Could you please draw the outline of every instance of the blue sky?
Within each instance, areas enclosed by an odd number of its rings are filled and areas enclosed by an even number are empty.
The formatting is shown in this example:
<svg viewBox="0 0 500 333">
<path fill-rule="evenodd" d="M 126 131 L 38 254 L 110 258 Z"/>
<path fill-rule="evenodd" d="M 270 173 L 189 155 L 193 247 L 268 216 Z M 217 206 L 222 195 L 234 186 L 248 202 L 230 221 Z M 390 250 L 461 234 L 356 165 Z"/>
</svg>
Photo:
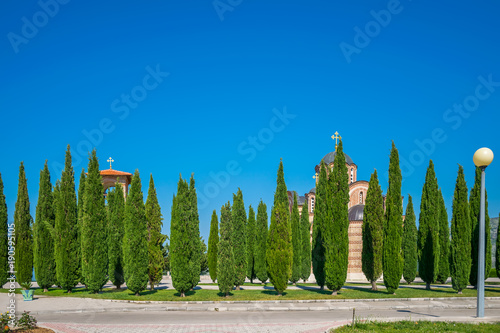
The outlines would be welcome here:
<svg viewBox="0 0 500 333">
<path fill-rule="evenodd" d="M 107 168 L 107 157 L 114 157 L 113 168 L 124 171 L 140 170 L 145 195 L 150 173 L 154 177 L 164 218 L 164 233 L 169 234 L 171 202 L 180 173 L 187 179 L 194 172 L 198 190 L 201 235 L 207 240 L 212 209 L 218 210 L 241 187 L 246 205 L 257 206 L 261 198 L 271 208 L 279 162 L 283 158 L 287 187 L 303 194 L 314 186 L 314 167 L 335 145 L 330 136 L 337 130 L 344 139 L 344 149 L 358 166 L 358 179 L 367 180 L 376 168 L 385 194 L 391 140 L 399 149 L 404 180 L 402 194 L 413 196 L 417 214 L 428 160 L 433 159 L 450 217 L 453 192 L 459 163 L 465 167 L 467 186 L 472 187 L 474 171 L 472 157 L 475 150 L 486 145 L 500 156 L 498 133 L 500 102 L 499 2 L 487 0 L 474 3 L 450 1 L 249 1 L 245 0 L 81 2 L 63 0 L 19 1 L 7 0 L 0 3 L 0 56 L 2 123 L 0 135 L 3 150 L 0 171 L 4 180 L 10 219 L 13 219 L 19 163 L 25 162 L 33 216 L 38 194 L 39 173 L 48 159 L 53 183 L 59 177 L 67 143 L 72 147 L 76 178 L 87 164 L 87 151 L 96 146 L 102 169 Z M 500 161 L 499 156 L 487 170 L 490 216 L 499 216 L 500 203 Z"/>
</svg>

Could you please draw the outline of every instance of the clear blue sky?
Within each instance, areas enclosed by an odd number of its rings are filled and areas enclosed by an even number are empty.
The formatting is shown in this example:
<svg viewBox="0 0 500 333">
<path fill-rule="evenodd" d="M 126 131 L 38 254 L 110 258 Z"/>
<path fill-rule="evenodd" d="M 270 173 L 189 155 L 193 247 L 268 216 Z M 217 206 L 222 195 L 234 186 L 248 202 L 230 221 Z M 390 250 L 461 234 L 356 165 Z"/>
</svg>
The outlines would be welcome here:
<svg viewBox="0 0 500 333">
<path fill-rule="evenodd" d="M 475 3 L 451 1 L 266 1 L 256 0 L 112 2 L 92 1 L 3 1 L 0 5 L 0 68 L 2 161 L 0 171 L 4 180 L 10 219 L 14 219 L 19 163 L 25 161 L 33 216 L 38 194 L 39 172 L 48 159 L 53 183 L 59 176 L 67 143 L 73 148 L 76 178 L 87 164 L 87 149 L 96 146 L 102 169 L 108 168 L 107 157 L 115 158 L 114 169 L 125 171 L 140 170 L 145 195 L 150 173 L 154 177 L 164 218 L 164 232 L 169 234 L 171 202 L 180 173 L 187 179 L 194 171 L 199 196 L 200 232 L 207 240 L 212 209 L 219 209 L 241 187 L 246 205 L 257 206 L 261 198 L 271 208 L 279 159 L 283 158 L 287 187 L 303 194 L 314 186 L 314 166 L 335 146 L 330 137 L 337 130 L 343 137 L 345 150 L 359 167 L 358 179 L 367 181 L 377 168 L 385 194 L 391 139 L 395 142 L 401 156 L 404 180 L 402 194 L 412 194 L 417 214 L 428 160 L 433 159 L 451 219 L 451 207 L 458 163 L 465 167 L 467 186 L 472 187 L 474 171 L 472 156 L 476 149 L 488 145 L 498 156 L 487 170 L 490 216 L 498 216 L 500 209 L 500 143 L 498 130 L 500 115 L 500 26 L 498 1 L 488 0 Z M 221 177 L 221 172 L 232 172 L 229 177 Z"/>
</svg>

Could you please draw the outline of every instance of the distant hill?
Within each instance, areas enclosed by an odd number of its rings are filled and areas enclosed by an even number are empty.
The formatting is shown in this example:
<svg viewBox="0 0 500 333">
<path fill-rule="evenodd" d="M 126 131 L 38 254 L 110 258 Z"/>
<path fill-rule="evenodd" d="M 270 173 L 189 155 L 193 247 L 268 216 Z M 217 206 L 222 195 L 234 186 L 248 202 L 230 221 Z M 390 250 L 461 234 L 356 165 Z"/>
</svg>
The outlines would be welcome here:
<svg viewBox="0 0 500 333">
<path fill-rule="evenodd" d="M 497 232 L 498 230 L 499 218 L 497 217 L 493 218 L 490 218 L 490 227 L 492 246 L 492 267 L 494 267 L 495 263 L 496 244 L 497 236 L 498 238 Z"/>
</svg>

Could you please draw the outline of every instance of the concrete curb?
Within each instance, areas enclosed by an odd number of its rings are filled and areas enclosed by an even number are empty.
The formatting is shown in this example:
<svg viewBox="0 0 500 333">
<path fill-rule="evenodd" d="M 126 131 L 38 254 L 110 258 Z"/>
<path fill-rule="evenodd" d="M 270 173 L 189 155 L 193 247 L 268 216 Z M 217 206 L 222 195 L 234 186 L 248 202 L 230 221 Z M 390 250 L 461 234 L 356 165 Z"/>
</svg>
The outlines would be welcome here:
<svg viewBox="0 0 500 333">
<path fill-rule="evenodd" d="M 388 299 L 344 300 L 314 300 L 282 301 L 226 301 L 216 302 L 212 301 L 200 302 L 171 302 L 137 301 L 101 300 L 100 301 L 137 304 L 135 306 L 113 307 L 108 308 L 104 307 L 95 307 L 84 309 L 76 309 L 31 311 L 34 314 L 44 314 L 53 313 L 60 314 L 83 313 L 90 314 L 94 313 L 117 312 L 154 312 L 177 311 L 212 312 L 234 312 L 295 311 L 320 311 L 351 310 L 355 309 L 364 310 L 412 310 L 417 309 L 421 310 L 436 309 L 476 309 L 476 304 L 470 301 L 476 300 L 476 298 L 466 297 L 456 297 L 452 298 Z M 495 302 L 492 304 L 485 303 L 485 309 L 500 309 L 500 302 Z M 469 301 L 467 302 L 447 304 L 439 301 L 452 301 L 454 300 Z M 500 301 L 500 297 L 488 297 L 487 300 Z M 391 304 L 383 301 L 391 301 L 399 304 Z M 163 305 L 168 303 L 168 307 Z"/>
</svg>

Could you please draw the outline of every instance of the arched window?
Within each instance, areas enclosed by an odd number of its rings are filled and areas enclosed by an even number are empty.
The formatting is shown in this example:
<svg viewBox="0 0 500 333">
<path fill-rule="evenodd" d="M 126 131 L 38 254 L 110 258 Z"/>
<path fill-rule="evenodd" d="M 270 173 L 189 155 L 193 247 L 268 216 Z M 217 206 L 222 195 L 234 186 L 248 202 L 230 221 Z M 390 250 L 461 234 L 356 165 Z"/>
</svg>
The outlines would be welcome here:
<svg viewBox="0 0 500 333">
<path fill-rule="evenodd" d="M 352 167 L 351 169 L 350 178 L 350 182 L 353 183 L 353 178 L 354 180 L 353 174 L 354 176 L 353 169 Z"/>
<path fill-rule="evenodd" d="M 310 203 L 311 209 L 311 213 L 314 212 L 315 199 L 313 196 L 311 199 L 311 205 Z"/>
<path fill-rule="evenodd" d="M 364 192 L 360 191 L 359 196 L 359 204 L 363 204 L 363 193 Z"/>
</svg>

